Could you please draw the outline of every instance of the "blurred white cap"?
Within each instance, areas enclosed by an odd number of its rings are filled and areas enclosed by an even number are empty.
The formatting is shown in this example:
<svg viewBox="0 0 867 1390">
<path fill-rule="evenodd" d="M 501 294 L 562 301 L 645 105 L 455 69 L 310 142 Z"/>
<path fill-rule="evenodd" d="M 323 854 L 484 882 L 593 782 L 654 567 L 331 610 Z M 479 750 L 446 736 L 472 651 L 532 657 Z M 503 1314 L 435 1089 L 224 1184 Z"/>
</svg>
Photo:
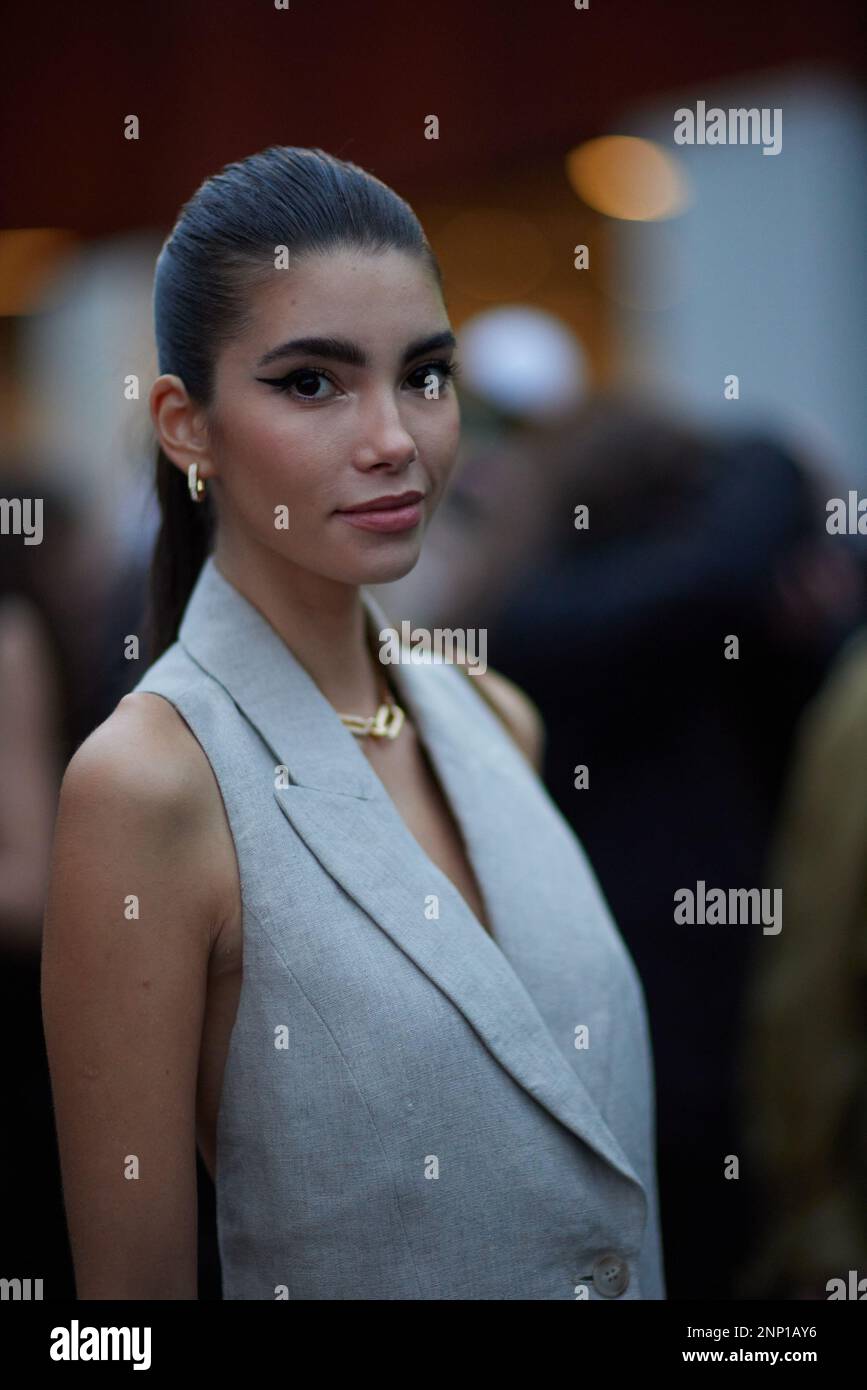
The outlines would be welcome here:
<svg viewBox="0 0 867 1390">
<path fill-rule="evenodd" d="M 481 312 L 465 322 L 458 332 L 458 348 L 461 367 L 461 382 L 475 395 L 505 413 L 543 422 L 550 422 L 574 409 L 584 397 L 586 386 L 585 355 L 577 337 L 561 320 L 541 310 L 526 306 L 514 305 Z"/>
</svg>

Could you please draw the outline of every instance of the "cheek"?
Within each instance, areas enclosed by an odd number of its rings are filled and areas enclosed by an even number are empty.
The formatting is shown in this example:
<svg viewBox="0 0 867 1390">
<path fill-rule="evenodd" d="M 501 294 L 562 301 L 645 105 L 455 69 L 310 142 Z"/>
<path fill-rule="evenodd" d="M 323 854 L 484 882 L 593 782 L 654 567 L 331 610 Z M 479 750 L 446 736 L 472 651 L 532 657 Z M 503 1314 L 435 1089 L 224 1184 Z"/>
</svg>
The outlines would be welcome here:
<svg viewBox="0 0 867 1390">
<path fill-rule="evenodd" d="M 225 457 L 229 465 L 233 490 L 239 488 L 286 501 L 290 494 L 300 495 L 321 487 L 324 478 L 323 457 L 329 456 L 327 433 L 320 422 L 288 411 L 284 414 L 278 411 L 257 411 L 235 421 L 231 439 L 227 443 Z"/>
<path fill-rule="evenodd" d="M 303 442 L 310 433 L 307 422 L 276 401 L 268 403 L 268 408 L 259 407 L 237 415 L 233 432 L 238 453 L 252 460 L 275 456 L 284 457 L 291 453 L 296 443 Z"/>
<path fill-rule="evenodd" d="M 434 469 L 445 478 L 450 474 L 456 462 L 460 441 L 460 419 L 458 407 L 454 405 L 449 413 L 448 419 L 439 424 L 431 443 L 431 455 Z"/>
</svg>

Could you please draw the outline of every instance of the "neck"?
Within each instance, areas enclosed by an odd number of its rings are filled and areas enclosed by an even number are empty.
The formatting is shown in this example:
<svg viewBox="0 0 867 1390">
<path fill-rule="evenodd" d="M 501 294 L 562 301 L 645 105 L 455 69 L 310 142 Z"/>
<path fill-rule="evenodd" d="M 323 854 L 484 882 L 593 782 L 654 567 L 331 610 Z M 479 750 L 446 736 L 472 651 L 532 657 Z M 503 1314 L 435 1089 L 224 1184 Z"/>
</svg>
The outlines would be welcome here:
<svg viewBox="0 0 867 1390">
<path fill-rule="evenodd" d="M 373 712 L 381 701 L 380 684 L 381 669 L 370 651 L 366 629 L 366 615 L 359 587 L 319 576 L 264 548 L 245 545 L 242 553 L 219 533 L 212 556 L 217 569 L 240 593 L 260 611 L 336 710 L 344 712 Z"/>
</svg>

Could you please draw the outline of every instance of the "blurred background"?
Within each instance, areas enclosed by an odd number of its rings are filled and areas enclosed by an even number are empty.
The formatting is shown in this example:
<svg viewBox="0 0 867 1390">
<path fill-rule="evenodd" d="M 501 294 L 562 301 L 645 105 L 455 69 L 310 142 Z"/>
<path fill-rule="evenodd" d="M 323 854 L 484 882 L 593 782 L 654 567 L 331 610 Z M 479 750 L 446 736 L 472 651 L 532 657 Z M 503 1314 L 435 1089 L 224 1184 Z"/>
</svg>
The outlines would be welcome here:
<svg viewBox="0 0 867 1390">
<path fill-rule="evenodd" d="M 394 2 L 271 5 L 195 0 L 73 7 L 49 1 L 8 21 L 0 133 L 0 491 L 4 518 L 43 498 L 43 542 L 28 546 L 7 520 L 0 535 L 0 1057 L 5 1114 L 0 1139 L 0 1275 L 44 1278 L 47 1299 L 73 1296 L 39 1009 L 39 940 L 58 782 L 75 748 L 138 680 L 149 658 L 125 659 L 124 637 L 141 632 L 147 568 L 157 522 L 147 393 L 157 370 L 149 307 L 155 258 L 184 200 L 223 164 L 273 144 L 316 145 L 375 172 L 415 207 L 444 269 L 448 310 L 460 340 L 463 440 L 456 476 L 413 574 L 376 593 L 394 621 L 488 628 L 488 662 L 530 694 L 546 721 L 545 783 L 587 850 L 645 986 L 656 1060 L 659 1177 L 669 1298 L 826 1298 L 826 1282 L 867 1266 L 867 517 L 859 535 L 857 501 L 865 497 L 865 111 L 855 2 L 670 3 L 444 2 L 416 12 Z M 783 931 L 674 923 L 673 892 L 702 880 L 713 887 L 783 887 Z M 780 110 L 782 146 L 675 144 L 675 110 L 705 107 Z M 200 1164 L 201 1297 L 220 1297 L 211 1184 Z M 829 499 L 852 502 L 847 533 L 828 533 Z M 723 656 L 730 635 L 739 638 L 738 660 Z"/>
</svg>

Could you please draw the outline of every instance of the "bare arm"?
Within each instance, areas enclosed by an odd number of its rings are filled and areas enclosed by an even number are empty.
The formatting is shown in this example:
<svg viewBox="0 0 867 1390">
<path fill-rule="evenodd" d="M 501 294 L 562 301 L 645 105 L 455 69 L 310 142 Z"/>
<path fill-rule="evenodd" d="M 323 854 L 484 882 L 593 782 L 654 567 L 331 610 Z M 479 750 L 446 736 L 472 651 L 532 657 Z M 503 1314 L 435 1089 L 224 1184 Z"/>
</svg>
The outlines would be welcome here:
<svg viewBox="0 0 867 1390">
<path fill-rule="evenodd" d="M 79 1299 L 193 1299 L 197 1298 L 196 1087 L 209 953 L 219 911 L 208 877 L 201 775 L 179 717 L 157 697 L 129 696 L 77 752 L 63 779 L 54 839 L 44 931 L 42 975 L 43 1010 L 68 1223 Z"/>
</svg>

